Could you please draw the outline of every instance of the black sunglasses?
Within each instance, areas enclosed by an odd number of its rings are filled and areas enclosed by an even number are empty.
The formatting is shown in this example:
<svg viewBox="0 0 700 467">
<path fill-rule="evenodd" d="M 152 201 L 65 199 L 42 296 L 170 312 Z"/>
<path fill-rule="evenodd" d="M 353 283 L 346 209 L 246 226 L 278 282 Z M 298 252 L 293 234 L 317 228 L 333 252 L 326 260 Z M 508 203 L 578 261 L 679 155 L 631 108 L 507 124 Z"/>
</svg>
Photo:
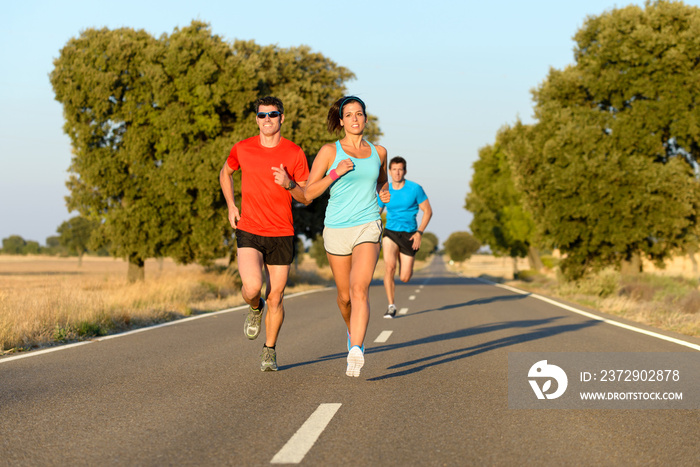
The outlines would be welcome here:
<svg viewBox="0 0 700 467">
<path fill-rule="evenodd" d="M 273 111 L 269 112 L 258 112 L 257 114 L 257 118 L 264 119 L 267 115 L 268 117 L 268 114 L 271 119 L 279 117 L 282 113 L 278 111 Z"/>
</svg>

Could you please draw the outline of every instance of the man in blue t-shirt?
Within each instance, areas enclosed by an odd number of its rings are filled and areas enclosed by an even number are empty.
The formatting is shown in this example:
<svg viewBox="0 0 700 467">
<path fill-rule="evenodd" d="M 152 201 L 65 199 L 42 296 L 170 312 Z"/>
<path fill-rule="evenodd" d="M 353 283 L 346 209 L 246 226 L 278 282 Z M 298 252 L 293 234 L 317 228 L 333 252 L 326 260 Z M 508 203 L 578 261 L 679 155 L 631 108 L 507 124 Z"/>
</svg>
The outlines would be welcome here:
<svg viewBox="0 0 700 467">
<path fill-rule="evenodd" d="M 380 209 L 387 209 L 387 220 L 383 242 L 383 253 L 385 268 L 384 284 L 389 305 L 383 318 L 393 318 L 396 313 L 396 307 L 394 303 L 395 287 L 394 279 L 397 263 L 400 267 L 399 277 L 402 282 L 408 282 L 413 275 L 414 257 L 421 244 L 421 238 L 432 216 L 432 210 L 428 199 L 422 187 L 416 183 L 405 179 L 406 169 L 406 160 L 401 157 L 393 157 L 389 164 L 389 173 L 390 177 L 389 190 L 392 197 L 388 203 L 379 202 Z M 423 212 L 420 228 L 417 228 L 417 216 L 419 209 Z"/>
</svg>

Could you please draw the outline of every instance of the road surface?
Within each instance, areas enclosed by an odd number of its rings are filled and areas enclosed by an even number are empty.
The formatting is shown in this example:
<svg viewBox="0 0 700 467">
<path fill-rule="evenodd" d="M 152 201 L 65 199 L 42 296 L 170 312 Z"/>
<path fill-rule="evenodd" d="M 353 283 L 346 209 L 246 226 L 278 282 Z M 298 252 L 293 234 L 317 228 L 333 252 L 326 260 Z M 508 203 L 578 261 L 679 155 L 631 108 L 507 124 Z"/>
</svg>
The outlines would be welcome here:
<svg viewBox="0 0 700 467">
<path fill-rule="evenodd" d="M 459 277 L 447 272 L 439 257 L 430 266 L 417 273 L 409 284 L 397 283 L 397 306 L 401 312 L 393 321 L 382 317 L 387 301 L 380 281 L 370 288 L 372 311 L 366 342 L 366 363 L 359 378 L 345 377 L 346 340 L 344 324 L 336 307 L 334 288 L 285 298 L 286 318 L 277 347 L 280 372 L 260 372 L 259 357 L 264 338 L 251 342 L 242 333 L 245 310 L 240 308 L 46 353 L 32 353 L 0 359 L 0 465 L 268 465 L 278 463 L 309 465 L 573 465 L 700 465 L 700 410 L 525 410 L 508 408 L 508 353 L 517 352 L 693 352 L 697 350 L 609 324 L 479 280 Z M 700 339 L 679 338 L 697 346 Z"/>
</svg>

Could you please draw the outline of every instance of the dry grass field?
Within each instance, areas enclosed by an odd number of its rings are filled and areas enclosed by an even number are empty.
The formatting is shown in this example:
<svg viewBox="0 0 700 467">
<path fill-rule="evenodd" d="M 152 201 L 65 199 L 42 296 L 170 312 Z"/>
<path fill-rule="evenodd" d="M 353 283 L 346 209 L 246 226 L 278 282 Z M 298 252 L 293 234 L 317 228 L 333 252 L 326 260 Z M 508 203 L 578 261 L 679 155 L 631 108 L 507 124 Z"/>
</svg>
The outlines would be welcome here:
<svg viewBox="0 0 700 467">
<path fill-rule="evenodd" d="M 196 265 L 181 266 L 167 259 L 162 261 L 148 260 L 145 266 L 146 281 L 129 285 L 126 280 L 127 264 L 123 260 L 100 257 L 84 257 L 80 267 L 77 258 L 59 258 L 43 256 L 18 256 L 0 255 L 0 354 L 122 331 L 136 327 L 162 322 L 194 314 L 223 309 L 243 304 L 237 277 L 221 272 L 227 262 L 219 262 L 217 271 Z M 287 294 L 331 284 L 330 272 L 318 271 L 312 262 L 306 261 L 290 273 L 290 283 Z"/>
<path fill-rule="evenodd" d="M 636 276 L 621 276 L 618 272 L 607 270 L 576 283 L 567 283 L 558 279 L 555 270 L 546 270 L 540 274 L 527 274 L 525 279 L 514 279 L 513 259 L 507 258 L 498 258 L 488 255 L 475 255 L 465 262 L 448 265 L 449 269 L 469 277 L 484 277 L 500 282 L 506 282 L 521 289 L 564 299 L 597 309 L 601 311 L 662 329 L 692 336 L 700 336 L 700 289 L 696 267 L 688 256 L 675 258 L 667 262 L 665 268 L 660 269 L 645 261 L 643 265 L 644 273 Z M 529 265 L 525 259 L 518 259 L 517 270 L 527 272 Z"/>
<path fill-rule="evenodd" d="M 0 355 L 23 350 L 113 333 L 188 316 L 242 305 L 239 278 L 225 272 L 226 260 L 220 260 L 212 269 L 195 265 L 181 266 L 167 259 L 162 261 L 150 260 L 146 262 L 144 283 L 128 284 L 126 280 L 127 264 L 122 260 L 100 257 L 85 257 L 80 267 L 77 258 L 0 255 Z M 513 260 L 477 254 L 464 263 L 449 265 L 450 269 L 467 276 L 482 277 L 508 282 L 521 288 L 552 296 L 557 296 L 633 320 L 694 336 L 700 336 L 700 293 L 696 279 L 689 279 L 680 288 L 677 277 L 693 277 L 693 267 L 688 259 L 678 258 L 665 270 L 643 275 L 652 278 L 646 282 L 632 283 L 610 273 L 590 283 L 575 286 L 559 284 L 552 272 L 528 281 L 513 281 Z M 319 268 L 307 254 L 304 259 L 292 269 L 287 293 L 334 285 L 329 267 Z M 381 280 L 384 273 L 384 264 L 380 258 L 374 277 Z M 519 260 L 518 269 L 524 272 L 528 267 L 526 260 Z M 426 262 L 416 262 L 416 271 L 425 266 Z M 599 290 L 609 290 L 615 293 L 602 294 Z"/>
<path fill-rule="evenodd" d="M 85 339 L 158 323 L 200 313 L 204 313 L 242 305 L 239 277 L 225 273 L 226 260 L 220 260 L 211 268 L 194 265 L 177 265 L 171 260 L 148 260 L 145 265 L 145 282 L 130 284 L 126 281 L 127 264 L 124 260 L 102 257 L 84 257 L 81 266 L 76 258 L 0 255 L 0 355 L 63 342 Z M 334 285 L 330 267 L 318 268 L 309 255 L 304 255 L 303 260 L 291 270 L 287 294 Z M 375 278 L 383 278 L 384 266 L 381 259 L 375 272 Z M 425 262 L 417 262 L 416 269 L 424 266 Z"/>
</svg>

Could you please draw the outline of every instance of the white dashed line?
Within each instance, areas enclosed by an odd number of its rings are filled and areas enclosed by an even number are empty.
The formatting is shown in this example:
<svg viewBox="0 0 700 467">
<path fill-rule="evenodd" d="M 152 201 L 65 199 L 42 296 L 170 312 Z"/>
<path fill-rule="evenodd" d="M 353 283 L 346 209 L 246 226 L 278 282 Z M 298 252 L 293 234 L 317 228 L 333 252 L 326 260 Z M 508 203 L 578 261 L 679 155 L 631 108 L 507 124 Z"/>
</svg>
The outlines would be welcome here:
<svg viewBox="0 0 700 467">
<path fill-rule="evenodd" d="M 399 315 L 404 315 L 408 312 L 408 308 L 401 308 L 398 312 Z"/>
<path fill-rule="evenodd" d="M 393 331 L 386 331 L 386 330 L 381 332 L 374 342 L 377 343 L 385 343 L 391 335 Z"/>
<path fill-rule="evenodd" d="M 270 462 L 274 464 L 283 463 L 291 463 L 296 464 L 300 463 L 306 454 L 313 446 L 321 434 L 342 404 L 338 403 L 326 403 L 320 405 L 316 410 L 273 458 Z"/>
<path fill-rule="evenodd" d="M 408 300 L 415 300 L 416 296 L 415 298 L 415 295 L 412 295 L 408 297 Z"/>
<path fill-rule="evenodd" d="M 415 292 L 415 293 L 419 293 L 422 291 L 420 289 L 416 289 Z"/>
</svg>

